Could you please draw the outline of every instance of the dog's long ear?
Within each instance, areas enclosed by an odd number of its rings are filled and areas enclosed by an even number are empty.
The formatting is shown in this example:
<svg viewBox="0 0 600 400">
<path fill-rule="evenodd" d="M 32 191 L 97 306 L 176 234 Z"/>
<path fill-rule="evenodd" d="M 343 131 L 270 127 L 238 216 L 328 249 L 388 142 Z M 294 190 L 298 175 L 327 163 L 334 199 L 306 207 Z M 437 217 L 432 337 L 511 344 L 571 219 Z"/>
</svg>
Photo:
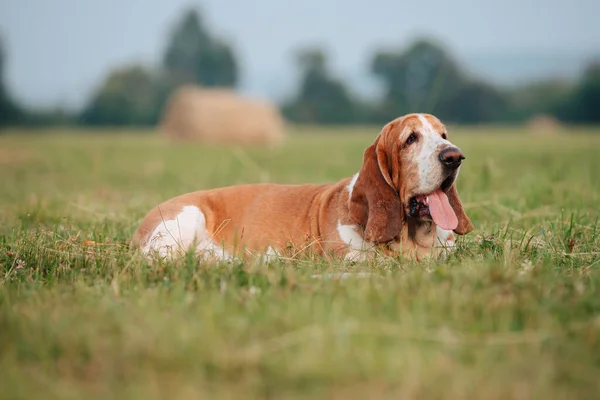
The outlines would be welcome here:
<svg viewBox="0 0 600 400">
<path fill-rule="evenodd" d="M 372 145 L 365 150 L 364 154 L 363 163 L 349 200 L 349 217 L 364 229 L 364 240 L 375 243 L 387 243 L 399 237 L 402 225 L 402 211 L 399 196 L 393 185 L 391 177 L 391 161 L 388 157 L 381 134 Z"/>
<path fill-rule="evenodd" d="M 456 187 L 456 183 L 454 183 L 448 191 L 447 193 L 450 204 L 456 215 L 458 219 L 458 225 L 454 232 L 460 235 L 464 235 L 470 232 L 474 229 L 474 226 L 469 218 L 464 211 L 461 201 L 460 201 Z"/>
</svg>

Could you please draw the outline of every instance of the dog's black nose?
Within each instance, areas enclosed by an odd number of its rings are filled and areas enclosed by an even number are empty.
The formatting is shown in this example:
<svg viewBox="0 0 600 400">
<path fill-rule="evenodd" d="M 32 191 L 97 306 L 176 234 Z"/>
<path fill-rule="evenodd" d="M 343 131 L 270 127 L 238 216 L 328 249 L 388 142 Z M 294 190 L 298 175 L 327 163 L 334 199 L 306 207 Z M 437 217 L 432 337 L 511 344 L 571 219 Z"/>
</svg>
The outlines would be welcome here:
<svg viewBox="0 0 600 400">
<path fill-rule="evenodd" d="M 457 169 L 465 158 L 457 147 L 449 147 L 442 150 L 439 155 L 439 159 L 445 167 L 453 169 Z"/>
</svg>

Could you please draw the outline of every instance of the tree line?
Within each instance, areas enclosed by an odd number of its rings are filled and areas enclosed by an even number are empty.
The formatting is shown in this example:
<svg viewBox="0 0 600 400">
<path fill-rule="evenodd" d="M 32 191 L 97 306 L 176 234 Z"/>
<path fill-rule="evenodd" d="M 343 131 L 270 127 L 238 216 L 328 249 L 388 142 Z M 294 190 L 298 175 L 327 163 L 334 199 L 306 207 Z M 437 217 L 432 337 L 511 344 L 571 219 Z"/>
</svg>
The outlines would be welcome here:
<svg viewBox="0 0 600 400">
<path fill-rule="evenodd" d="M 334 74 L 328 64 L 327 54 L 320 48 L 307 48 L 297 52 L 295 61 L 301 77 L 295 94 L 279 106 L 288 120 L 298 123 L 328 124 L 383 123 L 408 112 L 430 112 L 449 122 L 466 124 L 504 122 L 522 122 L 535 115 L 545 114 L 570 123 L 600 123 L 600 61 L 592 62 L 576 82 L 565 82 L 555 79 L 549 79 L 514 88 L 503 88 L 469 76 L 462 65 L 438 43 L 430 40 L 417 40 L 404 49 L 376 52 L 370 59 L 370 73 L 379 80 L 384 89 L 381 98 L 374 101 L 365 101 L 352 93 L 348 84 Z M 138 65 L 124 66 L 111 71 L 79 113 L 72 115 L 59 111 L 41 113 L 28 110 L 15 102 L 7 91 L 2 68 L 6 57 L 0 40 L 0 125 L 37 124 L 78 124 L 88 126 L 151 126 L 158 122 L 165 102 L 174 89 L 185 84 L 195 84 L 205 87 L 235 87 L 239 84 L 240 67 L 234 50 L 231 45 L 212 33 L 198 11 L 192 9 L 187 11 L 173 29 L 159 65 L 151 69 Z"/>
</svg>

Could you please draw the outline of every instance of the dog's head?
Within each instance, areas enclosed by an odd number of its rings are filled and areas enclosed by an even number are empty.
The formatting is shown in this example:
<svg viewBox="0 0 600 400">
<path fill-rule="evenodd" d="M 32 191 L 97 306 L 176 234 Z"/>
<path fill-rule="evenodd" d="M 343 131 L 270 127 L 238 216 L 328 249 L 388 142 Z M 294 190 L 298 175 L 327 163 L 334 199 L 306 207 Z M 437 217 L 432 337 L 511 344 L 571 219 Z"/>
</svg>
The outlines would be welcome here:
<svg viewBox="0 0 600 400">
<path fill-rule="evenodd" d="M 435 116 L 426 114 L 410 114 L 392 121 L 385 126 L 372 145 L 365 150 L 363 164 L 352 190 L 349 202 L 349 215 L 352 220 L 363 227 L 365 240 L 375 243 L 386 243 L 399 238 L 403 225 L 409 217 L 424 221 L 432 221 L 442 229 L 451 230 L 462 235 L 471 231 L 474 227 L 464 211 L 456 189 L 455 182 L 462 162 L 465 158 L 459 149 L 449 141 L 446 128 Z"/>
</svg>

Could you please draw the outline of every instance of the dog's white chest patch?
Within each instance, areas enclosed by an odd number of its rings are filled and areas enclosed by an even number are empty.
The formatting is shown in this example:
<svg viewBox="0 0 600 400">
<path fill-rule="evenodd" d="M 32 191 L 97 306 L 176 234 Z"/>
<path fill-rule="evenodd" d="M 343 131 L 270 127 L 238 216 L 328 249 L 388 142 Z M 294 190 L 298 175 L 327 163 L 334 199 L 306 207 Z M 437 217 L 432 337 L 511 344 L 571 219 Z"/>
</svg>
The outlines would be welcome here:
<svg viewBox="0 0 600 400">
<path fill-rule="evenodd" d="M 362 238 L 362 236 L 358 233 L 355 225 L 344 225 L 338 220 L 337 229 L 340 239 L 348 246 L 348 250 L 345 256 L 345 260 L 356 261 L 361 261 L 366 259 L 367 251 L 372 246 Z"/>
<path fill-rule="evenodd" d="M 208 256 L 214 259 L 223 260 L 228 260 L 232 258 L 223 248 L 215 243 L 206 228 L 206 220 L 204 215 L 196 206 L 185 206 L 182 210 L 175 218 L 167 220 L 162 220 L 158 226 L 154 229 L 142 251 L 148 256 L 157 255 L 163 258 L 181 256 L 194 247 L 196 254 L 203 256 Z"/>
<path fill-rule="evenodd" d="M 371 246 L 368 242 L 366 242 L 358 232 L 356 225 L 348 225 L 342 224 L 338 219 L 337 227 L 337 231 L 340 238 L 347 246 L 347 251 L 344 257 L 346 260 L 353 261 L 361 261 L 366 259 L 367 251 Z M 346 188 L 348 192 L 348 200 L 350 200 L 352 196 L 353 190 L 359 176 L 359 173 L 355 173 Z"/>
</svg>

